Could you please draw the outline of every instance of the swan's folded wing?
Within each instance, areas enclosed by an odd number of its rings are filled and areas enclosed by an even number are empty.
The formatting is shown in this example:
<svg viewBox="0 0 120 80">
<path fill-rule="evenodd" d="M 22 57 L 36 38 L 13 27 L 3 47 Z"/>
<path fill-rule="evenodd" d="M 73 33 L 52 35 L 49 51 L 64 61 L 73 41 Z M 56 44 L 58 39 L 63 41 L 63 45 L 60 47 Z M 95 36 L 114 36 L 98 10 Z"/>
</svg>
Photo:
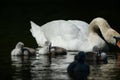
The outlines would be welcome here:
<svg viewBox="0 0 120 80">
<path fill-rule="evenodd" d="M 35 22 L 30 21 L 31 25 L 31 27 L 30 31 L 32 35 L 35 39 L 38 45 L 39 46 L 43 46 L 45 42 L 46 40 L 47 42 L 47 40 L 42 30 L 41 31 L 41 27 L 34 23 Z"/>
</svg>

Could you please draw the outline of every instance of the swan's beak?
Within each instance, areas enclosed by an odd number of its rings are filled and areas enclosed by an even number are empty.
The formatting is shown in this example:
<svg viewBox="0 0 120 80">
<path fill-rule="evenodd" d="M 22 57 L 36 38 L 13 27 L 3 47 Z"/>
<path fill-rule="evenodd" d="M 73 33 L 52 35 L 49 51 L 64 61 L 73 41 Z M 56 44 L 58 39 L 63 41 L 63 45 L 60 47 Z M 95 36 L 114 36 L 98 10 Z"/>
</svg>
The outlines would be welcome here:
<svg viewBox="0 0 120 80">
<path fill-rule="evenodd" d="M 120 37 L 113 36 L 115 37 L 112 37 L 116 39 L 116 44 L 120 49 Z"/>
<path fill-rule="evenodd" d="M 117 40 L 117 45 L 120 49 L 120 40 L 118 42 Z"/>
</svg>

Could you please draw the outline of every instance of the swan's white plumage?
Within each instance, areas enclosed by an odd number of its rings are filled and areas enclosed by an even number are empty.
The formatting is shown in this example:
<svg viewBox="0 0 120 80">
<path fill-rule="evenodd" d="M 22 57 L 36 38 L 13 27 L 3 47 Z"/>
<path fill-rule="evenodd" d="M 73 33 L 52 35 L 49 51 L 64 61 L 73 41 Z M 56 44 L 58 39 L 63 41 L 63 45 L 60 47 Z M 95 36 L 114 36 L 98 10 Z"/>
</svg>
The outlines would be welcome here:
<svg viewBox="0 0 120 80">
<path fill-rule="evenodd" d="M 46 40 L 50 41 L 52 44 L 52 46 L 55 46 L 62 47 L 68 50 L 76 50 L 89 51 L 93 51 L 93 47 L 95 47 L 95 46 L 101 49 L 106 49 L 107 51 L 108 47 L 105 41 L 94 31 L 93 30 L 97 28 L 100 28 L 102 34 L 104 34 L 103 37 L 107 37 L 107 38 L 105 38 L 107 42 L 108 39 L 108 42 L 113 41 L 114 41 L 115 44 L 115 39 L 113 39 L 113 36 L 117 34 L 119 37 L 119 34 L 115 31 L 116 34 L 109 32 L 108 28 L 113 30 L 114 29 L 110 28 L 108 24 L 104 19 L 100 18 L 95 18 L 97 19 L 94 19 L 90 25 L 87 23 L 83 21 L 75 20 L 67 20 L 69 21 L 61 20 L 57 20 L 49 22 L 44 25 L 41 26 L 41 27 L 37 25 L 33 22 L 31 20 L 31 32 L 33 36 L 36 40 L 39 46 L 45 43 Z M 111 35 L 104 33 L 106 32 L 103 32 L 104 30 L 108 31 L 110 34 Z M 106 36 L 110 36 L 108 37 Z M 102 30 L 103 28 L 103 31 Z"/>
<path fill-rule="evenodd" d="M 46 37 L 45 37 L 43 32 L 39 26 L 31 21 L 31 27 L 33 27 L 29 30 L 32 32 L 32 36 L 35 38 L 38 45 L 39 46 L 43 46 L 45 42 L 46 41 L 47 41 Z"/>
<path fill-rule="evenodd" d="M 45 36 L 47 40 L 51 41 L 52 45 L 53 46 L 57 46 L 62 47 L 69 50 L 79 50 L 79 47 L 77 47 L 83 44 L 82 40 L 83 41 L 86 40 L 86 37 L 84 37 L 88 35 L 87 31 L 83 30 L 85 29 L 83 28 L 88 29 L 88 24 L 86 22 L 80 21 L 73 21 L 75 20 L 67 21 L 63 20 L 59 20 L 57 21 L 53 21 L 46 24 L 40 27 L 40 26 L 34 24 L 36 23 L 31 22 L 31 28 L 32 26 L 31 31 L 33 36 L 36 40 L 38 44 L 39 45 L 43 46 L 41 44 L 45 43 L 46 40 L 44 39 Z M 84 27 L 84 28 L 81 27 L 85 26 Z M 41 33 L 42 31 L 42 34 L 39 34 Z M 42 39 L 42 36 L 44 38 Z M 38 31 L 39 33 L 37 33 Z M 39 40 L 41 39 L 43 40 Z M 39 28 L 41 29 L 38 29 Z M 43 33 L 44 31 L 44 34 Z M 79 37 L 80 36 L 82 37 Z M 43 36 L 44 35 L 44 37 Z"/>
<path fill-rule="evenodd" d="M 50 42 L 51 40 L 52 46 L 57 46 L 65 48 L 69 48 L 70 49 L 68 45 L 70 42 L 72 46 L 70 47 L 74 46 L 73 47 L 75 46 L 75 41 L 73 44 L 73 38 L 74 40 L 77 36 L 79 31 L 79 29 L 72 24 L 66 21 L 62 20 L 57 20 L 59 21 L 53 21 L 42 26 L 41 28 L 45 34 L 45 35 Z M 71 28 L 68 26 L 73 26 Z M 73 32 L 74 31 L 76 32 Z M 77 42 L 77 39 L 76 40 Z"/>
</svg>

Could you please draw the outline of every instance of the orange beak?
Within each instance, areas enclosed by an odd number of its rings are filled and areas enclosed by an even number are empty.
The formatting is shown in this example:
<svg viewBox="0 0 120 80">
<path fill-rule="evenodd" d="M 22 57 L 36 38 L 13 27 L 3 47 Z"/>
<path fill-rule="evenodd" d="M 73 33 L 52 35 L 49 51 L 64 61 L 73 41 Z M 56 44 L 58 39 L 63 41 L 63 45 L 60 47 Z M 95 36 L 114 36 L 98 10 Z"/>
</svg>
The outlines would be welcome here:
<svg viewBox="0 0 120 80">
<path fill-rule="evenodd" d="M 120 49 L 120 40 L 117 41 L 117 45 Z"/>
<path fill-rule="evenodd" d="M 116 44 L 120 49 L 120 37 L 113 36 L 113 38 L 117 39 L 116 40 Z"/>
</svg>

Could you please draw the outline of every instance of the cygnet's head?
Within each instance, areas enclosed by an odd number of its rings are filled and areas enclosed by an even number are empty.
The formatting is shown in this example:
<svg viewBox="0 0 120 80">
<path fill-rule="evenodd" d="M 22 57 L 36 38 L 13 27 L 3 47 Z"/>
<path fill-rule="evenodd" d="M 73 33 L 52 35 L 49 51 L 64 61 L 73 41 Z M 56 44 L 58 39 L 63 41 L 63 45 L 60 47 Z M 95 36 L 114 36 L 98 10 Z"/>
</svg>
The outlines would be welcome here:
<svg viewBox="0 0 120 80">
<path fill-rule="evenodd" d="M 104 52 L 99 52 L 101 53 L 97 53 L 97 60 L 104 62 L 104 64 L 107 64 L 108 62 L 107 58 L 107 54 Z"/>
<path fill-rule="evenodd" d="M 97 52 L 101 49 L 96 46 L 93 47 L 93 52 Z"/>
<path fill-rule="evenodd" d="M 23 53 L 24 56 L 28 56 L 29 54 L 29 53 L 26 49 Z"/>
<path fill-rule="evenodd" d="M 50 53 L 51 43 L 50 41 L 46 41 L 45 43 L 46 49 L 46 51 L 47 49 Z"/>
<path fill-rule="evenodd" d="M 20 42 L 18 42 L 16 46 L 16 48 L 23 48 L 24 47 L 24 43 Z"/>
<path fill-rule="evenodd" d="M 50 41 L 46 41 L 44 45 L 45 46 L 51 46 L 51 42 Z"/>
<path fill-rule="evenodd" d="M 101 55 L 101 59 L 104 60 L 107 56 L 108 55 L 104 52 L 102 52 Z"/>
<path fill-rule="evenodd" d="M 85 60 L 85 52 L 81 51 L 80 51 L 76 57 L 77 61 L 80 62 L 84 62 Z"/>
</svg>

